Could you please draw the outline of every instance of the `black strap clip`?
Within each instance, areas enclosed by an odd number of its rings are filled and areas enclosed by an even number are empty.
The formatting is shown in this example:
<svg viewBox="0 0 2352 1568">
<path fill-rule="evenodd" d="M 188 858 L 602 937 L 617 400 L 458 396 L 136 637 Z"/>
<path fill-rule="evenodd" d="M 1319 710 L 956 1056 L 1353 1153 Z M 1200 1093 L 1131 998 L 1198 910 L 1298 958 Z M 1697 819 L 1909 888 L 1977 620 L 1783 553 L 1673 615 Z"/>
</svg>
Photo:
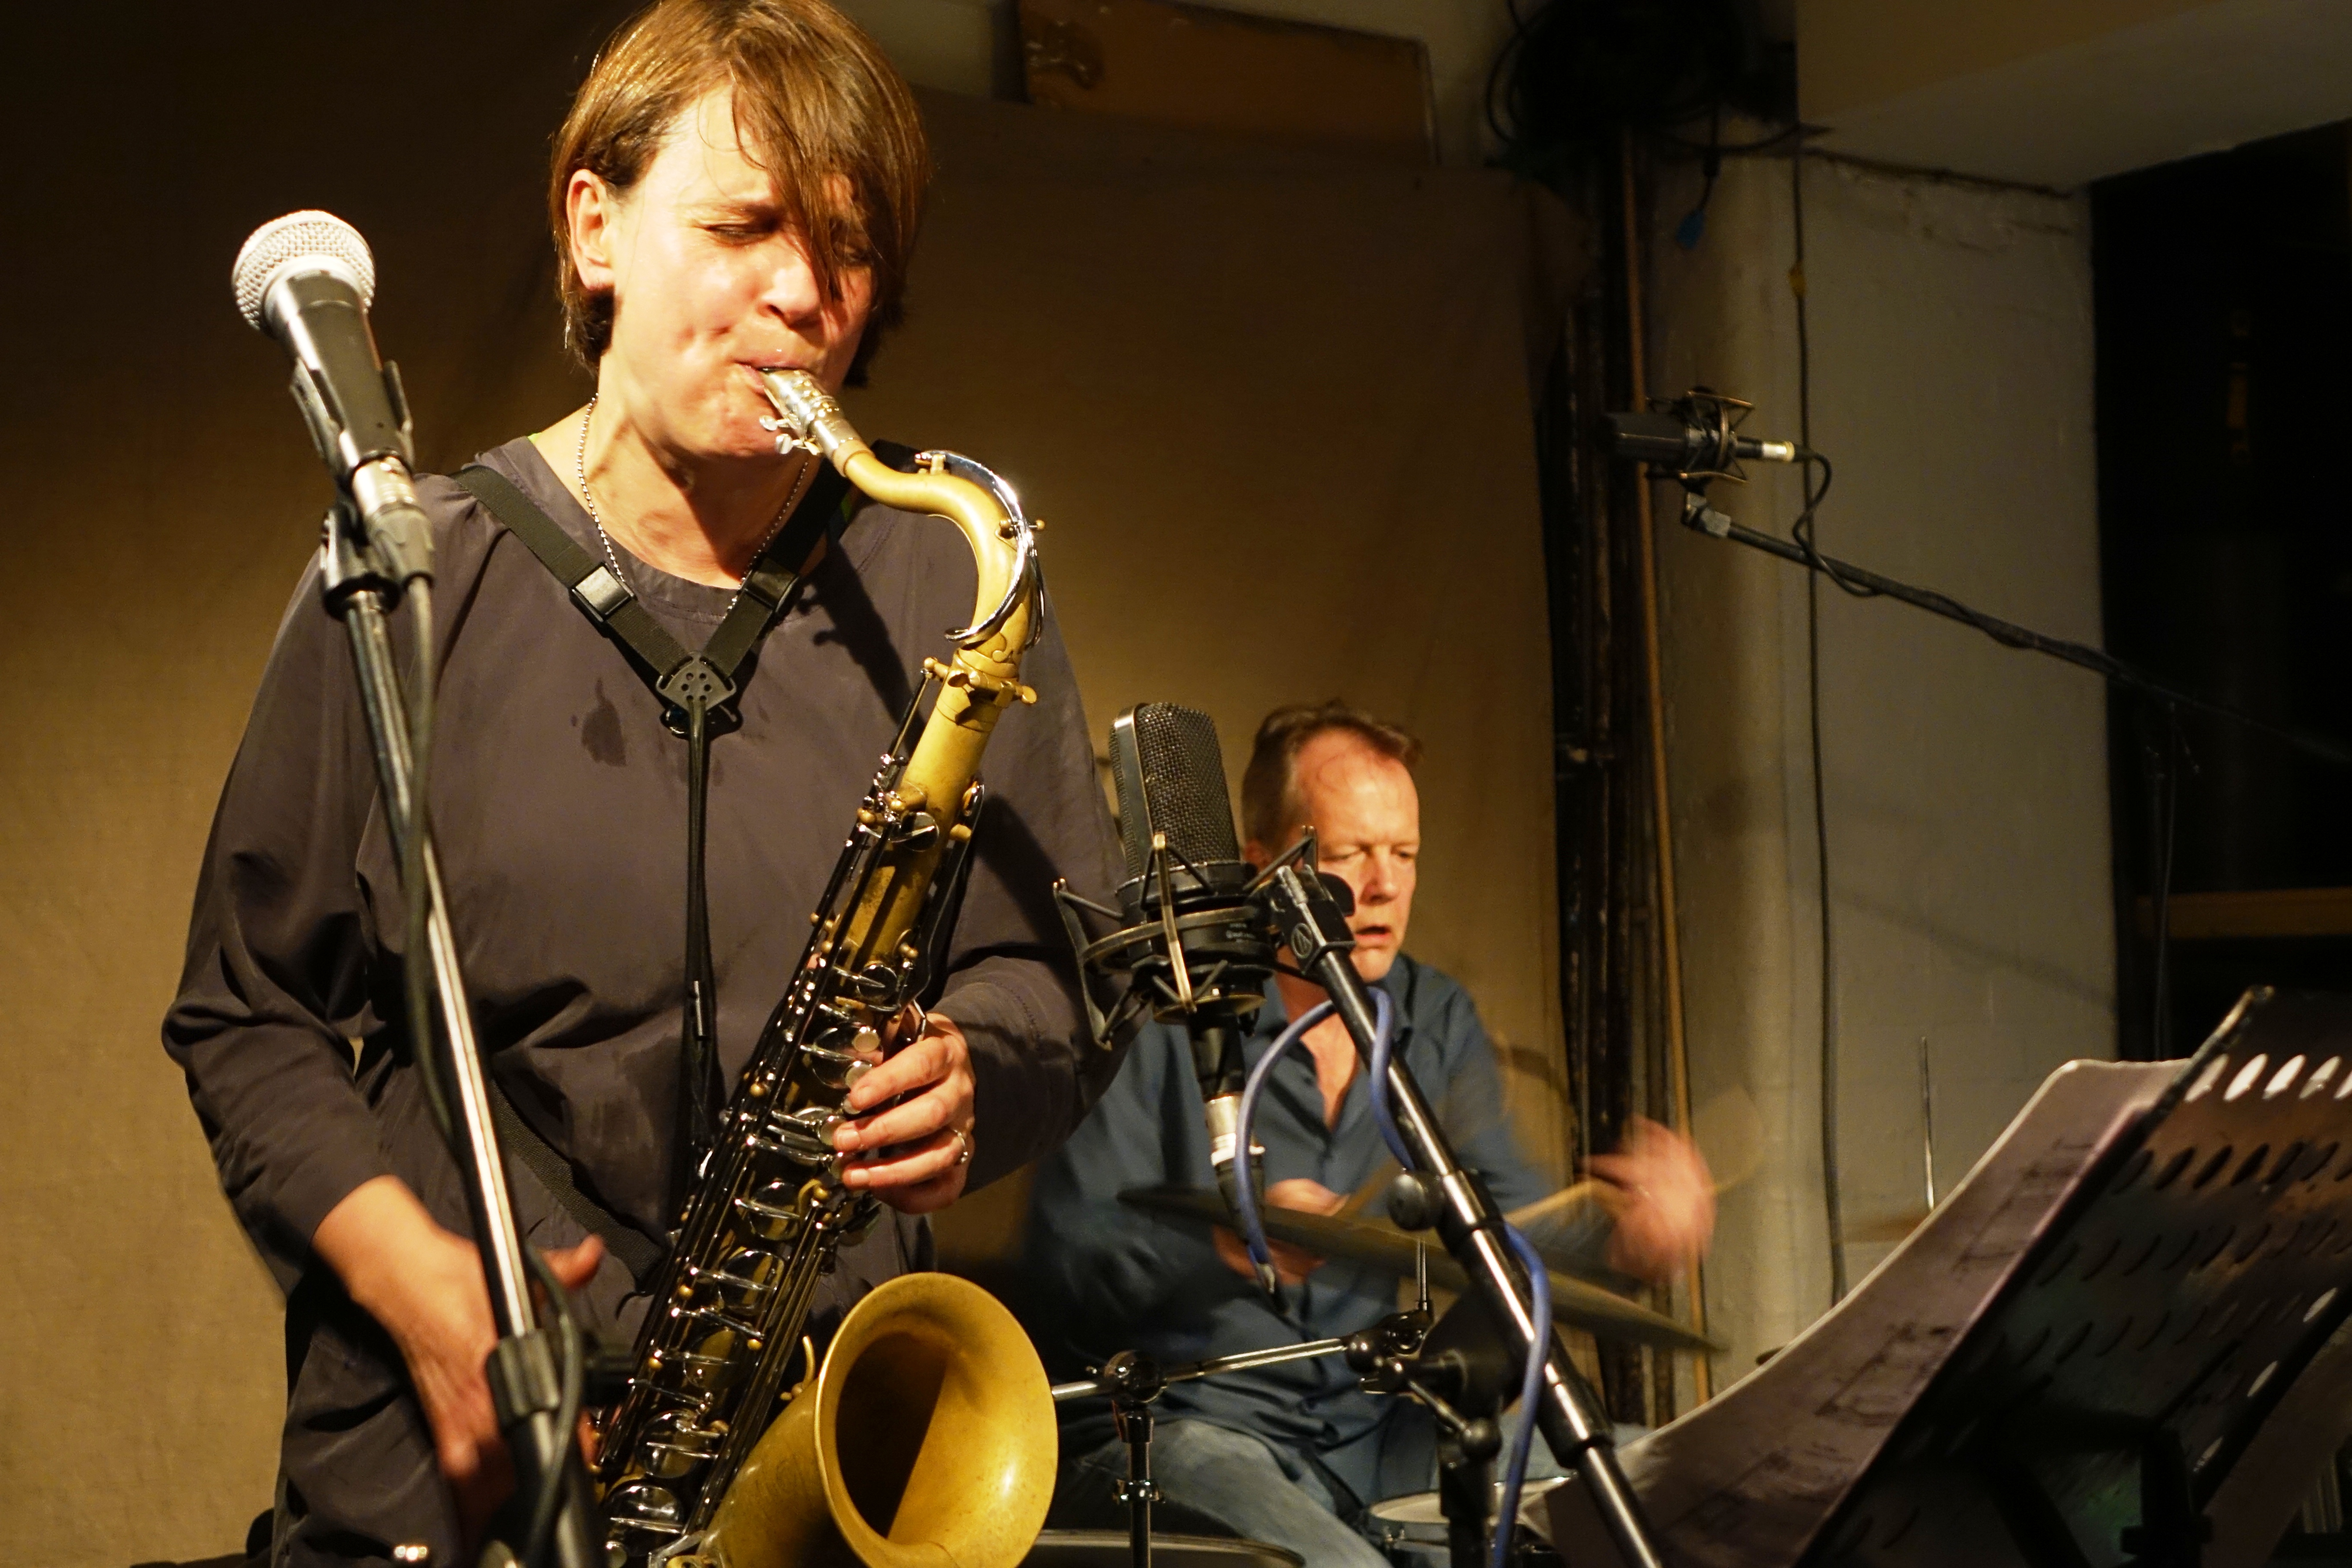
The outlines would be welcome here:
<svg viewBox="0 0 2352 1568">
<path fill-rule="evenodd" d="M 709 732 L 716 734 L 734 728 L 740 721 L 734 704 L 739 688 L 730 677 L 700 654 L 688 656 L 659 681 L 656 690 L 664 704 L 664 723 L 673 733 L 684 737 L 689 733 L 688 708 L 698 704 L 706 713 Z"/>
</svg>

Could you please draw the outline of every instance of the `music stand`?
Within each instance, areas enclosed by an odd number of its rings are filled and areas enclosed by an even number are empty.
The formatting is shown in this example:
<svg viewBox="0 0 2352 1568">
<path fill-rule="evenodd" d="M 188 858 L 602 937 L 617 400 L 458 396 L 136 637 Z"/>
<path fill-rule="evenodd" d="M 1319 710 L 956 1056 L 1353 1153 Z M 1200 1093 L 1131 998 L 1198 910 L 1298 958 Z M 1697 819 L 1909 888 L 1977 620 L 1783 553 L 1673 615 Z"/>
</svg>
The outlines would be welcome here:
<svg viewBox="0 0 2352 1568">
<path fill-rule="evenodd" d="M 1669 1564 L 1727 1568 L 1845 1564 L 1901 1568 L 2019 1563 L 2036 1568 L 2248 1568 L 2265 1562 L 2294 1510 L 2352 1428 L 2352 1335 L 2337 1335 L 2352 1308 L 2352 998 L 2278 994 L 2252 991 L 2188 1063 L 2072 1063 L 2056 1071 L 1963 1184 L 1847 1299 L 1724 1395 L 1622 1451 L 1625 1469 Z M 1613 1561 L 1609 1542 L 1572 1484 L 1549 1496 L 1555 1542 L 1578 1565 Z"/>
</svg>

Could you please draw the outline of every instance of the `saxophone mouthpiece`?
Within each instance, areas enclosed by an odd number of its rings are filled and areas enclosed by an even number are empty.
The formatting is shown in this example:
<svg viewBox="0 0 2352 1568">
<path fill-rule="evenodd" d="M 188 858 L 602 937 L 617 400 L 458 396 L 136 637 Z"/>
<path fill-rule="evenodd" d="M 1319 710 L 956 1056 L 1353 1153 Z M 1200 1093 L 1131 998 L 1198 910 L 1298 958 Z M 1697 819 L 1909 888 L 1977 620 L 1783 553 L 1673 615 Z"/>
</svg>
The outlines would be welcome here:
<svg viewBox="0 0 2352 1568">
<path fill-rule="evenodd" d="M 760 420 L 762 428 L 775 435 L 780 456 L 804 448 L 838 463 L 841 457 L 865 447 L 836 401 L 806 370 L 761 370 L 757 374 L 760 384 L 778 416 Z"/>
</svg>

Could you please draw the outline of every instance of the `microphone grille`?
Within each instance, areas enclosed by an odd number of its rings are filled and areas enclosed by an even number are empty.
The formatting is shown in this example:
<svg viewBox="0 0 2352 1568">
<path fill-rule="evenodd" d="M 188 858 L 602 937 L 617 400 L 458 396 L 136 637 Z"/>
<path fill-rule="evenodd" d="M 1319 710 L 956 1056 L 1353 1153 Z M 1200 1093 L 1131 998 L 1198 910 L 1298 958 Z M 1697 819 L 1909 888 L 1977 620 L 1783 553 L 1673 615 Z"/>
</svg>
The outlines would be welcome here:
<svg viewBox="0 0 2352 1568">
<path fill-rule="evenodd" d="M 347 222 L 321 210 L 302 210 L 283 216 L 260 226 L 247 238 L 233 265 L 232 280 L 238 309 L 249 325 L 260 328 L 263 304 L 272 281 L 292 264 L 302 263 L 340 275 L 355 289 L 363 310 L 373 304 L 374 268 L 371 250 L 359 232 Z"/>
<path fill-rule="evenodd" d="M 1112 763 L 1121 824 L 1122 846 L 1129 877 L 1140 877 L 1149 866 L 1153 833 L 1164 833 L 1173 852 L 1197 866 L 1239 862 L 1240 857 L 1221 751 L 1213 721 L 1203 712 L 1172 704 L 1147 702 L 1130 710 L 1113 725 Z"/>
</svg>

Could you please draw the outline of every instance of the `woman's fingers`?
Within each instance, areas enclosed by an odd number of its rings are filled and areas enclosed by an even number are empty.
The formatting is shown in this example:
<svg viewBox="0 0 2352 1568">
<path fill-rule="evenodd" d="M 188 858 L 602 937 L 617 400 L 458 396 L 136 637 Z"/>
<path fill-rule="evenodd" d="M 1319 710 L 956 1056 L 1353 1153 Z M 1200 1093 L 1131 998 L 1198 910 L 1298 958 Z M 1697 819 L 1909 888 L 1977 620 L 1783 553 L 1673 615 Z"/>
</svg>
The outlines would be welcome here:
<svg viewBox="0 0 2352 1568">
<path fill-rule="evenodd" d="M 943 1129 L 919 1142 L 905 1140 L 887 1152 L 846 1164 L 844 1180 L 849 1186 L 874 1189 L 906 1187 L 935 1179 L 961 1165 L 969 1135 Z"/>
<path fill-rule="evenodd" d="M 601 1237 L 591 1236 L 572 1247 L 547 1251 L 543 1255 L 559 1281 L 569 1290 L 576 1290 L 585 1286 L 593 1278 L 606 1251 Z"/>
<path fill-rule="evenodd" d="M 845 1103 L 851 1112 L 858 1113 L 910 1090 L 954 1077 L 965 1065 L 966 1058 L 961 1032 L 944 1019 L 933 1018 L 928 1032 L 865 1073 L 849 1093 Z"/>
<path fill-rule="evenodd" d="M 849 1186 L 872 1190 L 903 1212 L 920 1214 L 945 1207 L 962 1193 L 967 1179 L 974 1093 L 968 1047 L 961 1030 L 948 1017 L 908 1014 L 894 1021 L 893 1033 L 920 1027 L 921 1035 L 862 1077 L 845 1102 L 855 1119 L 842 1122 L 833 1133 L 835 1150 L 855 1157 L 845 1163 L 844 1180 Z"/>
<path fill-rule="evenodd" d="M 887 1150 L 895 1145 L 914 1143 L 968 1120 L 971 1109 L 969 1089 L 950 1081 L 938 1083 L 911 1100 L 860 1121 L 842 1124 L 835 1131 L 835 1148 L 848 1155 Z"/>
<path fill-rule="evenodd" d="M 950 1020 L 933 1016 L 923 1037 L 862 1078 L 845 1102 L 853 1113 L 864 1112 L 902 1095 L 906 1102 L 875 1112 L 835 1130 L 835 1148 L 847 1153 L 883 1149 L 930 1136 L 947 1128 L 968 1126 L 971 1121 L 973 1087 L 967 1047 L 961 1032 Z"/>
<path fill-rule="evenodd" d="M 888 1159 L 852 1164 L 844 1177 L 852 1186 L 867 1188 L 892 1206 L 910 1215 L 929 1214 L 950 1205 L 963 1193 L 970 1171 L 965 1154 L 970 1135 L 948 1131 L 934 1137 L 917 1148 L 898 1152 Z"/>
</svg>

